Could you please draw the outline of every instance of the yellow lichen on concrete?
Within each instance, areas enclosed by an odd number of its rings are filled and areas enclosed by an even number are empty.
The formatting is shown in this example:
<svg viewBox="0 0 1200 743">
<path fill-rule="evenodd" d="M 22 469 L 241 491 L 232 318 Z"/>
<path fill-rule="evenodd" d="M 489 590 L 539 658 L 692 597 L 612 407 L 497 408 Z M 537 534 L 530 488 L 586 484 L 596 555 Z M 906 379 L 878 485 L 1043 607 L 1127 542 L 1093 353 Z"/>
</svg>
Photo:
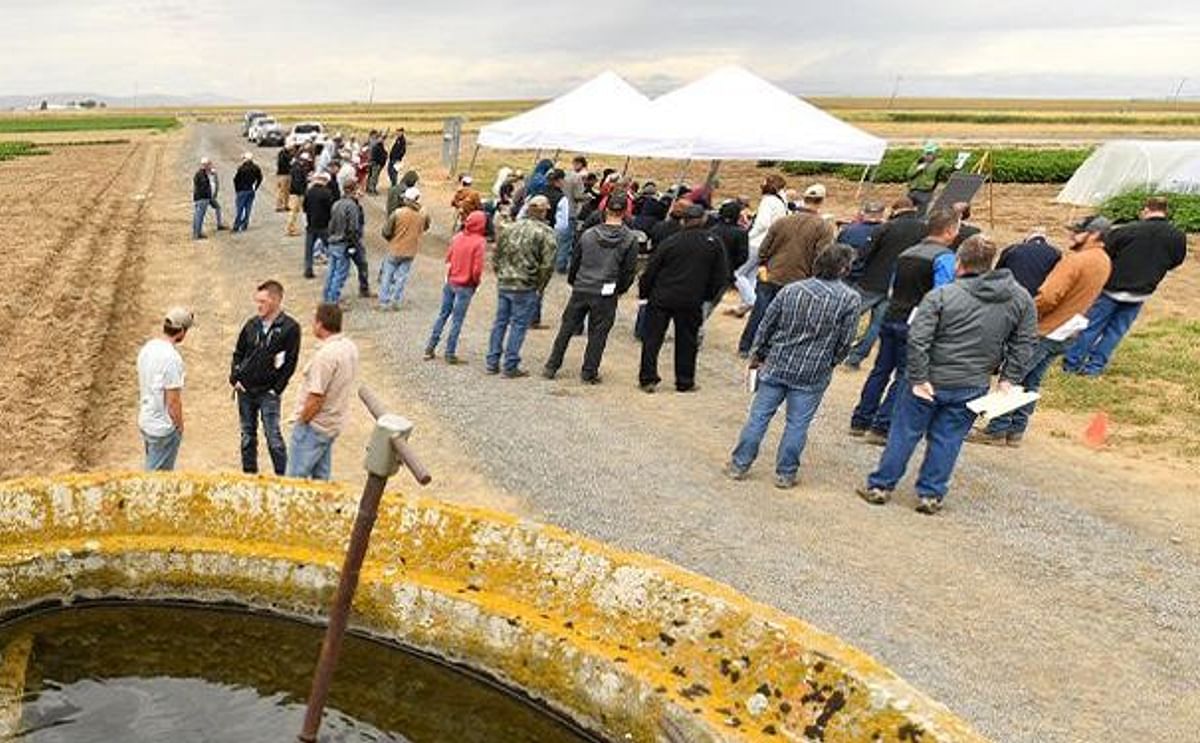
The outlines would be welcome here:
<svg viewBox="0 0 1200 743">
<path fill-rule="evenodd" d="M 793 617 L 750 601 L 727 587 L 654 559 L 622 552 L 557 529 L 503 515 L 388 495 L 382 508 L 355 605 L 355 625 L 361 629 L 486 672 L 533 695 L 614 740 L 658 741 L 666 728 L 689 741 L 777 740 L 874 741 L 980 741 L 964 723 L 859 651 Z M 0 482 L 0 610 L 51 599 L 96 596 L 233 601 L 292 614 L 318 616 L 329 599 L 355 514 L 357 495 L 337 486 L 288 480 L 226 476 L 112 474 Z"/>
</svg>

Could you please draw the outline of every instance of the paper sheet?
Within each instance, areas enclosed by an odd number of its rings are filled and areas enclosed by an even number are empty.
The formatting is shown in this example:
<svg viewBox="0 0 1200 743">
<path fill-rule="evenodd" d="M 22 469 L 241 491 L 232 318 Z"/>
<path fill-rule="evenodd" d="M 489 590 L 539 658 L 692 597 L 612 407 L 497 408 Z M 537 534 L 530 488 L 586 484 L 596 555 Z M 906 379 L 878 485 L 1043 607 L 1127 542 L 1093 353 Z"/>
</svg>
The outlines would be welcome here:
<svg viewBox="0 0 1200 743">
<path fill-rule="evenodd" d="M 1057 342 L 1064 342 L 1072 338 L 1088 328 L 1089 322 L 1085 316 L 1077 314 L 1055 329 L 1046 336 L 1049 340 Z"/>
<path fill-rule="evenodd" d="M 1040 399 L 1040 394 L 1036 392 L 1029 392 L 1019 387 L 1013 387 L 1009 392 L 994 392 L 967 403 L 968 409 L 987 420 L 1006 414 Z"/>
</svg>

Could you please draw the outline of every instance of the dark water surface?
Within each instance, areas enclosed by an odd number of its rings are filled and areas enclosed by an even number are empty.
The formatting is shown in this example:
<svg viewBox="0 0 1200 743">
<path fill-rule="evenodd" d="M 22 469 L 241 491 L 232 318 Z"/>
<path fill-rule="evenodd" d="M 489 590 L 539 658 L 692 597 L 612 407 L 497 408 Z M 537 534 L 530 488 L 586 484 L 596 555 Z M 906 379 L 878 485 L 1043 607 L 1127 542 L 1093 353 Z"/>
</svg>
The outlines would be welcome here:
<svg viewBox="0 0 1200 743">
<path fill-rule="evenodd" d="M 322 637 L 322 629 L 267 615 L 189 607 L 151 605 L 105 604 L 44 612 L 0 625 L 0 654 L 15 654 L 25 636 L 33 639 L 25 676 L 25 693 L 15 740 L 24 743 L 290 743 L 296 740 Z M 591 741 L 545 713 L 491 685 L 434 662 L 380 643 L 350 636 L 346 641 L 322 731 L 322 740 L 355 743 L 377 741 L 424 743 L 584 743 Z M 0 695 L 0 727 L 5 723 L 4 699 Z M 12 680 L 0 677 L 0 690 Z"/>
</svg>

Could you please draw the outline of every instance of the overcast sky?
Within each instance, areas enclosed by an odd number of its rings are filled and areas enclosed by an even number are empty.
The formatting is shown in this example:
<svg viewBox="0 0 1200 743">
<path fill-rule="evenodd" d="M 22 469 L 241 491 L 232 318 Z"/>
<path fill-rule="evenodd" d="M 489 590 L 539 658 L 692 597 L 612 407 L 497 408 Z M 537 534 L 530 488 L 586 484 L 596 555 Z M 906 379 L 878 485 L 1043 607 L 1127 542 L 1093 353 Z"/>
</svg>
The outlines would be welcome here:
<svg viewBox="0 0 1200 743">
<path fill-rule="evenodd" d="M 428 2 L 265 0 L 1 0 L 7 27 L 0 95 L 75 91 L 124 96 L 140 93 L 206 94 L 261 103 L 364 100 L 375 77 L 375 100 L 534 98 L 552 95 L 609 67 L 653 94 L 695 78 L 723 63 L 738 63 L 803 95 L 889 95 L 898 75 L 901 95 L 995 96 L 1166 97 L 1185 76 L 1184 96 L 1200 97 L 1200 1 L 1166 0 L 1144 4 L 1127 0 L 958 0 L 952 3 L 904 3 L 891 0 L 836 0 L 824 3 L 748 0 L 690 0 L 680 3 L 616 0 L 586 2 L 529 0 Z"/>
</svg>

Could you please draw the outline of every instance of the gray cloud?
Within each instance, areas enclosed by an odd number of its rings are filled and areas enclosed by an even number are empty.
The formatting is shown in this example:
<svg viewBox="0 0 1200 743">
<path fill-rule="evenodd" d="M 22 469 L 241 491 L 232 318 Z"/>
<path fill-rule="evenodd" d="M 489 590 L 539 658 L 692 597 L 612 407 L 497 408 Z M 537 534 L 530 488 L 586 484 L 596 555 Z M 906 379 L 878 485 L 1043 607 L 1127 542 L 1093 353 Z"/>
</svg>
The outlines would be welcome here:
<svg viewBox="0 0 1200 743">
<path fill-rule="evenodd" d="M 42 0 L 6 10 L 6 20 L 22 33 L 7 36 L 6 63 L 0 70 L 0 93 L 36 93 L 56 89 L 85 89 L 117 95 L 133 91 L 185 94 L 212 91 L 234 98 L 270 102 L 363 99 L 373 77 L 379 100 L 549 96 L 610 66 L 654 94 L 727 62 L 745 65 L 801 94 L 887 94 L 901 75 L 903 95 L 1161 95 L 1180 77 L 1200 75 L 1193 48 L 1200 35 L 1200 4 L 1163 0 L 1148 9 L 1118 1 L 960 0 L 955 3 L 905 4 L 872 0 L 797 5 L 779 0 L 692 0 L 684 5 L 613 0 L 601 4 L 538 0 L 514 4 L 465 0 L 453 3 L 388 4 L 365 0 L 334 3 L 294 0 L 279 6 L 233 0 L 137 0 Z M 1187 89 L 1200 93 L 1200 81 Z"/>
</svg>

